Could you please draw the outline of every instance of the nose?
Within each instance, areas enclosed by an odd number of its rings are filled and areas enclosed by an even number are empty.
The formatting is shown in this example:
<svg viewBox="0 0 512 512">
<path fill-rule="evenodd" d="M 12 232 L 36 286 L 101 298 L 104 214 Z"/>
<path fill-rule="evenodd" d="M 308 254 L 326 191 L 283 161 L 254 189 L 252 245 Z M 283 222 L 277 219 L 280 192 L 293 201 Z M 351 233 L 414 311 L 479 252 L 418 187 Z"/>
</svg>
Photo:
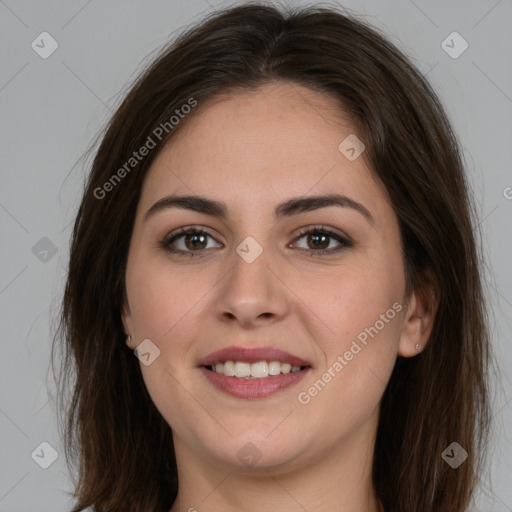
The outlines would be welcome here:
<svg viewBox="0 0 512 512">
<path fill-rule="evenodd" d="M 257 259 L 249 263 L 234 251 L 232 262 L 232 269 L 222 281 L 217 293 L 216 313 L 219 319 L 224 322 L 237 322 L 240 326 L 249 327 L 277 322 L 286 316 L 290 306 L 290 293 L 286 285 L 286 279 L 282 272 L 279 272 L 277 263 L 271 260 L 269 250 L 264 250 Z"/>
</svg>

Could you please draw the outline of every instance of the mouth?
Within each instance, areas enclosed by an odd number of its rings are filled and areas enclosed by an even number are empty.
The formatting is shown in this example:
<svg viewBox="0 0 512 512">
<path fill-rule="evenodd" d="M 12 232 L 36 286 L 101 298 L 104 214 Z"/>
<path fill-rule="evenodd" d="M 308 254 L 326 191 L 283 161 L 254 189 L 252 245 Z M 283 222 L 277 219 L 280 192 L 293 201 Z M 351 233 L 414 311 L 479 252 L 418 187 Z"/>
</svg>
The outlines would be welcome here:
<svg viewBox="0 0 512 512">
<path fill-rule="evenodd" d="M 211 384 L 217 389 L 237 398 L 263 398 L 288 388 L 301 380 L 312 367 L 310 363 L 290 353 L 267 347 L 250 349 L 237 347 L 230 347 L 209 355 L 199 362 L 198 366 Z"/>
</svg>

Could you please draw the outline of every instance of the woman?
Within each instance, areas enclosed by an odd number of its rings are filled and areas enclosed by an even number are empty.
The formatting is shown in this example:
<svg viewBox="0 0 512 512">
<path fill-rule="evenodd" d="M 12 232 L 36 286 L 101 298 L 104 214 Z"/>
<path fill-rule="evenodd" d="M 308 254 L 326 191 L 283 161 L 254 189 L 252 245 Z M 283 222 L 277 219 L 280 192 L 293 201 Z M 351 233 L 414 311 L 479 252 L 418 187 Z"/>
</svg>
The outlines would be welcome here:
<svg viewBox="0 0 512 512">
<path fill-rule="evenodd" d="M 66 435 L 67 454 L 79 462 L 75 512 L 90 506 L 99 511 L 208 511 L 255 510 L 462 512 L 468 508 L 481 470 L 489 420 L 487 378 L 489 346 L 472 207 L 456 137 L 433 90 L 407 59 L 378 32 L 361 21 L 331 9 L 309 8 L 285 12 L 270 6 L 248 4 L 218 12 L 181 36 L 144 71 L 114 114 L 97 152 L 75 224 L 62 315 L 63 363 L 62 386 L 72 386 Z"/>
</svg>

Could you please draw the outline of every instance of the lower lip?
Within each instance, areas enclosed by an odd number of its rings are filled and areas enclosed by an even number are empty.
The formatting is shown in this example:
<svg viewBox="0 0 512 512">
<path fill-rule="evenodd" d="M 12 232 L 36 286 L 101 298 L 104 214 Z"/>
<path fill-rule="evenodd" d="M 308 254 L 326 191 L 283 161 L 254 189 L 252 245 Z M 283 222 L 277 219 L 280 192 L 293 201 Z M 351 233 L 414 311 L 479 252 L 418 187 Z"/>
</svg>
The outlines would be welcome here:
<svg viewBox="0 0 512 512">
<path fill-rule="evenodd" d="M 276 393 L 292 386 L 300 381 L 311 368 L 307 368 L 293 373 L 275 375 L 259 379 L 250 379 L 231 377 L 226 376 L 207 369 L 206 367 L 201 367 L 202 372 L 210 382 L 218 389 L 236 398 L 253 399 L 263 398 Z"/>
</svg>

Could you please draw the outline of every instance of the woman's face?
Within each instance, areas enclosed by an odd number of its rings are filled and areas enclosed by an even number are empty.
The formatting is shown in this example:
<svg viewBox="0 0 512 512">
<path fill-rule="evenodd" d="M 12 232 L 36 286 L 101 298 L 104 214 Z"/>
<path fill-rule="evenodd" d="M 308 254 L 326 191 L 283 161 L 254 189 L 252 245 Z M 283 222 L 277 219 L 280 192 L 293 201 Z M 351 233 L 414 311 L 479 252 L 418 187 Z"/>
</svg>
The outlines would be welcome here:
<svg viewBox="0 0 512 512">
<path fill-rule="evenodd" d="M 243 468 L 250 465 L 273 470 L 299 467 L 372 439 L 377 425 L 379 403 L 398 355 L 412 356 L 416 342 L 406 334 L 405 284 L 398 222 L 391 206 L 366 166 L 349 121 L 343 123 L 332 114 L 340 108 L 331 98 L 295 84 L 269 84 L 252 93 L 242 92 L 198 106 L 189 123 L 156 158 L 146 178 L 138 206 L 128 260 L 126 280 L 128 302 L 122 315 L 132 350 L 145 340 L 139 351 L 144 381 L 155 405 L 172 428 L 178 457 L 188 452 L 220 466 Z M 193 226 L 199 233 L 180 233 L 180 229 Z M 188 196 L 191 200 L 171 203 L 177 196 Z M 318 233 L 303 234 L 317 227 Z"/>
</svg>

